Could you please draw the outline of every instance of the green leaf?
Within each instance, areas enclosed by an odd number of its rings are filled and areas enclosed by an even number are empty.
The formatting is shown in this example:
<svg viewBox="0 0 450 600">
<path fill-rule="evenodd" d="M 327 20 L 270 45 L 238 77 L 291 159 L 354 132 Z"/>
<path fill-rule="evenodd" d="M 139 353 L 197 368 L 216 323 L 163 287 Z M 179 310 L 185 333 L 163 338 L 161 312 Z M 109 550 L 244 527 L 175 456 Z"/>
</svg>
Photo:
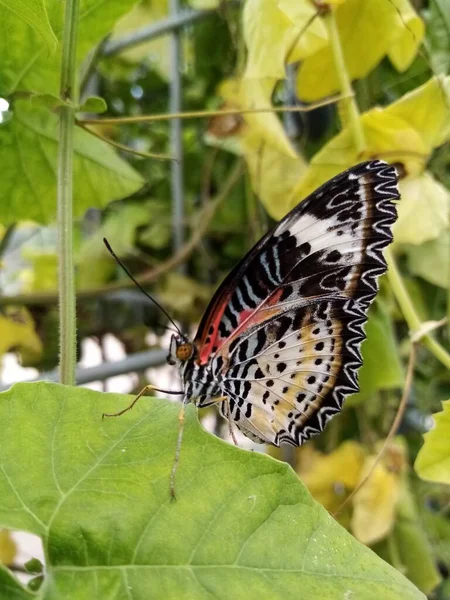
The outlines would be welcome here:
<svg viewBox="0 0 450 600">
<path fill-rule="evenodd" d="M 59 96 L 60 61 L 60 52 L 49 53 L 47 45 L 41 34 L 11 11 L 5 4 L 0 3 L 0 19 L 3 33 L 0 37 L 0 95 L 7 96 L 18 91 L 28 91 Z M 90 50 L 110 32 L 116 21 L 131 9 L 137 0 L 80 0 L 79 31 L 77 49 L 77 65 L 81 64 Z M 57 40 L 61 42 L 65 3 L 60 0 L 26 0 L 27 6 L 42 4 L 48 16 L 49 26 L 55 32 Z M 8 0 L 8 4 L 17 6 L 18 0 Z M 25 0 L 20 0 L 20 5 L 25 4 Z"/>
<path fill-rule="evenodd" d="M 397 519 L 387 544 L 381 544 L 374 549 L 387 560 L 391 559 L 396 566 L 400 569 L 424 592 L 428 594 L 438 585 L 441 579 L 434 560 L 432 550 L 422 527 L 413 496 L 406 483 L 403 482 L 399 501 L 397 507 Z"/>
<path fill-rule="evenodd" d="M 108 108 L 106 101 L 102 98 L 97 96 L 93 96 L 86 99 L 81 106 L 77 109 L 79 112 L 92 113 L 102 113 L 106 112 Z"/>
<path fill-rule="evenodd" d="M 368 321 L 365 329 L 367 338 L 362 346 L 363 364 L 359 373 L 360 392 L 353 395 L 347 400 L 347 404 L 352 405 L 365 400 L 373 395 L 376 390 L 402 388 L 404 377 L 402 366 L 400 361 L 392 319 L 379 301 L 370 311 Z"/>
<path fill-rule="evenodd" d="M 0 0 L 0 4 L 8 9 L 17 17 L 33 28 L 42 38 L 50 51 L 55 51 L 58 41 L 52 28 L 49 21 L 45 5 L 44 0 Z"/>
<path fill-rule="evenodd" d="M 443 411 L 433 415 L 435 422 L 435 427 L 424 435 L 424 443 L 417 456 L 415 464 L 415 470 L 423 479 L 450 484 L 450 400 L 442 402 Z"/>
<path fill-rule="evenodd" d="M 0 182 L 1 196 L 7 200 L 0 205 L 0 223 L 9 224 L 24 219 L 47 223 L 56 217 L 56 172 L 57 158 L 58 120 L 56 116 L 45 109 L 35 107 L 26 100 L 14 103 L 13 117 L 5 125 L 0 127 L 0 161 L 3 165 L 3 175 Z M 130 165 L 120 158 L 108 144 L 77 128 L 75 132 L 74 147 L 74 216 L 81 216 L 88 208 L 105 206 L 108 202 L 132 194 L 142 186 L 143 182 L 142 178 Z"/>
<path fill-rule="evenodd" d="M 450 274 L 448 266 L 448 258 L 450 254 L 450 232 L 448 231 L 443 233 L 437 238 L 424 243 L 419 246 L 409 246 L 405 249 L 408 256 L 408 265 L 412 273 L 439 287 L 446 288 L 450 287 Z"/>
<path fill-rule="evenodd" d="M 7 568 L 5 568 L 0 562 L 0 598 L 3 600 L 32 600 L 37 597 L 31 592 L 23 588 L 19 582 Z"/>
<path fill-rule="evenodd" d="M 161 600 L 174 599 L 295 599 L 301 589 L 306 597 L 328 600 L 349 597 L 367 600 L 425 600 L 422 594 L 404 577 L 355 540 L 322 507 L 315 502 L 289 466 L 261 454 L 236 449 L 201 429 L 192 406 L 187 409 L 185 432 L 177 478 L 177 501 L 170 501 L 169 478 L 176 443 L 178 405 L 152 398 L 144 399 L 131 412 L 118 419 L 101 420 L 101 414 L 124 407 L 130 398 L 45 383 L 17 385 L 0 396 L 0 422 L 9 424 L 0 437 L 0 525 L 32 532 L 42 536 L 46 562 L 46 581 L 39 592 L 38 599 L 125 598 Z M 0 578 L 0 597 L 6 597 L 4 580 Z"/>
</svg>

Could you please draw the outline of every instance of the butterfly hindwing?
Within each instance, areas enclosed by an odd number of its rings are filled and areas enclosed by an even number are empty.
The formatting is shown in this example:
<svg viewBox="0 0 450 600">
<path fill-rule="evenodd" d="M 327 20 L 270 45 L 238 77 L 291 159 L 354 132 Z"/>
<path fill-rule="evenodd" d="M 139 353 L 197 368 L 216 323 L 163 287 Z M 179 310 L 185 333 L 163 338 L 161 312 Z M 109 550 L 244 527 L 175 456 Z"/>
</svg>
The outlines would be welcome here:
<svg viewBox="0 0 450 600">
<path fill-rule="evenodd" d="M 357 370 L 361 363 L 359 347 L 364 337 L 363 326 L 367 318 L 367 310 L 377 291 L 377 278 L 387 270 L 382 251 L 392 240 L 391 228 L 396 218 L 395 200 L 399 198 L 395 168 L 377 160 L 360 164 L 329 181 L 297 206 L 249 252 L 220 286 L 204 316 L 195 341 L 199 350 L 201 364 L 207 364 L 219 356 L 222 367 L 223 391 L 229 398 L 230 416 L 247 435 L 274 444 L 286 442 L 296 445 L 322 430 L 328 420 L 339 411 L 346 396 L 358 390 Z"/>
<path fill-rule="evenodd" d="M 255 430 L 262 441 L 276 445 L 284 442 L 297 445 L 322 430 L 327 420 L 341 409 L 345 395 L 357 391 L 356 370 L 362 363 L 358 347 L 364 337 L 362 326 L 365 321 L 364 311 L 352 299 L 342 300 L 329 299 L 296 308 L 275 317 L 239 338 L 230 353 L 228 367 L 223 385 L 224 392 L 230 398 L 229 407 L 232 418 L 244 432 Z"/>
</svg>

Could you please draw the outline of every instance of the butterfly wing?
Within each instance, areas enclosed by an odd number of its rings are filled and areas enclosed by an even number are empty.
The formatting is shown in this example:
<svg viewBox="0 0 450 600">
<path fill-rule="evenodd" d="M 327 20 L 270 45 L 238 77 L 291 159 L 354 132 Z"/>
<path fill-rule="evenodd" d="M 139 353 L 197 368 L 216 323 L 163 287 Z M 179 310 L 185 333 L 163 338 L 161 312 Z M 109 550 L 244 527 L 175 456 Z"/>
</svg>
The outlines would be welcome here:
<svg viewBox="0 0 450 600">
<path fill-rule="evenodd" d="M 339 411 L 345 396 L 358 390 L 356 373 L 361 361 L 359 347 L 364 338 L 363 326 L 367 318 L 367 310 L 377 291 L 377 279 L 387 268 L 381 251 L 392 241 L 391 227 L 397 217 L 393 200 L 398 199 L 396 169 L 377 160 L 360 164 L 330 180 L 296 207 L 252 249 L 230 274 L 216 293 L 201 322 L 196 339 L 201 364 L 218 359 L 224 378 L 224 391 L 230 398 L 231 417 L 246 434 L 274 444 L 286 442 L 298 445 L 313 434 L 322 430 L 329 418 Z"/>
</svg>

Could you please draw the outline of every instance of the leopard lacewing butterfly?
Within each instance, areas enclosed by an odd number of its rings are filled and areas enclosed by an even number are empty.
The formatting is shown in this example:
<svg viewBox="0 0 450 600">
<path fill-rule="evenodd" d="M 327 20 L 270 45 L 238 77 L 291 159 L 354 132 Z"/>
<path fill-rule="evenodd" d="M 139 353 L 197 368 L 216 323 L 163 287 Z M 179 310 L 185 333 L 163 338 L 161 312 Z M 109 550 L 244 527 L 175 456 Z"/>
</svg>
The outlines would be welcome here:
<svg viewBox="0 0 450 600">
<path fill-rule="evenodd" d="M 341 410 L 345 397 L 359 391 L 357 373 L 362 363 L 360 347 L 365 337 L 364 330 L 368 309 L 377 292 L 377 280 L 388 268 L 381 252 L 392 240 L 392 228 L 397 216 L 394 201 L 400 198 L 397 187 L 398 177 L 395 168 L 378 159 L 359 164 L 334 177 L 301 202 L 255 245 L 219 286 L 204 314 L 193 342 L 176 332 L 171 339 L 168 362 L 179 367 L 182 382 L 183 406 L 192 401 L 200 408 L 219 403 L 220 412 L 243 433 L 254 441 L 278 446 L 284 444 L 298 446 L 322 431 L 329 420 Z M 176 463 L 181 442 L 180 428 Z"/>
</svg>

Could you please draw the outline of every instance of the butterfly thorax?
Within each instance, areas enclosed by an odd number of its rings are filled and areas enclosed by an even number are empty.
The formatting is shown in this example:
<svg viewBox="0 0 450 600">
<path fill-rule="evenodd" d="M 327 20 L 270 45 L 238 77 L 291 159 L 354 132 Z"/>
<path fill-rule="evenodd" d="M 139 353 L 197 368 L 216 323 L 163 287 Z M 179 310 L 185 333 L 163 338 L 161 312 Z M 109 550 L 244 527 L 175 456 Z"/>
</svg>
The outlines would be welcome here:
<svg viewBox="0 0 450 600">
<path fill-rule="evenodd" d="M 199 363 L 197 350 L 195 344 L 191 342 L 184 337 L 177 335 L 173 335 L 171 341 L 167 362 L 172 365 L 178 366 L 183 384 L 184 394 L 184 403 L 194 401 L 196 405 L 206 406 L 212 403 L 214 398 L 221 395 L 221 365 L 222 359 L 214 359 L 203 365 Z"/>
<path fill-rule="evenodd" d="M 215 398 L 222 396 L 221 387 L 221 374 L 217 373 L 213 363 L 209 363 L 205 365 L 200 365 L 191 359 L 181 366 L 181 375 L 183 383 L 183 387 L 185 394 L 185 402 L 193 401 L 198 406 L 207 406 L 213 403 Z"/>
</svg>

